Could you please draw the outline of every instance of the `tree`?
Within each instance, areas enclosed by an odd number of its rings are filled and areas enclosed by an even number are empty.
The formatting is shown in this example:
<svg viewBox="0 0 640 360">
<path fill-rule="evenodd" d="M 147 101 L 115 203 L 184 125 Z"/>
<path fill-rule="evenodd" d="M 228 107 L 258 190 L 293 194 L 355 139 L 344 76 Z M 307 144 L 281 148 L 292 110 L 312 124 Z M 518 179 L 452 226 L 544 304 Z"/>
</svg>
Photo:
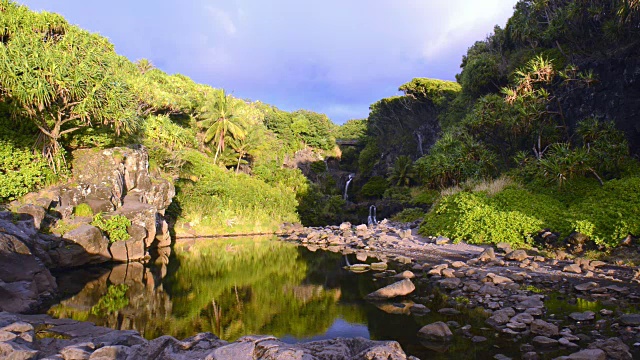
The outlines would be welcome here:
<svg viewBox="0 0 640 360">
<path fill-rule="evenodd" d="M 239 171 L 239 167 L 244 157 L 246 156 L 259 147 L 259 144 L 263 142 L 265 135 L 262 127 L 257 125 L 248 129 L 245 137 L 231 140 L 230 144 L 237 153 L 238 155 L 238 159 L 236 167 L 236 175 Z"/>
<path fill-rule="evenodd" d="M 400 155 L 396 160 L 393 166 L 390 170 L 390 176 L 388 180 L 392 185 L 399 186 L 409 186 L 415 177 L 415 170 L 413 164 L 413 162 L 410 157 L 404 155 Z"/>
<path fill-rule="evenodd" d="M 40 131 L 43 155 L 50 163 L 54 171 L 58 171 L 64 161 L 59 155 L 61 149 L 60 140 L 61 136 L 96 123 L 113 125 L 117 134 L 131 126 L 133 115 L 131 96 L 126 85 L 125 75 L 119 71 L 126 59 L 119 57 L 108 40 L 98 35 L 89 33 L 69 24 L 57 14 L 31 12 L 25 7 L 3 1 L 0 28 L 4 30 L 0 44 L 0 93 L 17 114 L 23 115 L 34 123 Z"/>
<path fill-rule="evenodd" d="M 143 75 L 147 72 L 155 68 L 155 66 L 148 59 L 142 58 L 144 59 L 140 59 L 135 63 L 141 74 L 143 74 Z"/>
<path fill-rule="evenodd" d="M 219 153 L 225 149 L 225 142 L 227 134 L 236 139 L 240 139 L 245 137 L 244 120 L 238 116 L 238 108 L 241 102 L 237 102 L 229 95 L 222 91 L 216 93 L 214 97 L 204 109 L 201 116 L 205 119 L 198 122 L 198 126 L 207 129 L 204 136 L 204 142 L 207 143 L 213 140 L 216 146 L 216 154 L 214 158 L 216 163 Z"/>
</svg>

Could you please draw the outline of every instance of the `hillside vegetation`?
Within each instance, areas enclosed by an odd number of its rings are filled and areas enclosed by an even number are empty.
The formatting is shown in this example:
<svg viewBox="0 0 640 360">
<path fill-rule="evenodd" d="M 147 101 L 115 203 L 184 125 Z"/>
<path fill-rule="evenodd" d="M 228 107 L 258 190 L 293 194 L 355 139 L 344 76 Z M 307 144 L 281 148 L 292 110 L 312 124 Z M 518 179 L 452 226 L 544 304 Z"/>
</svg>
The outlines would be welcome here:
<svg viewBox="0 0 640 360">
<path fill-rule="evenodd" d="M 0 203 L 16 200 L 28 192 L 47 186 L 69 175 L 74 150 L 91 147 L 102 148 L 142 143 L 149 152 L 151 170 L 173 179 L 178 189 L 176 200 L 170 209 L 178 231 L 213 234 L 240 232 L 272 231 L 284 221 L 299 221 L 297 210 L 299 199 L 310 191 L 308 182 L 299 170 L 285 167 L 285 162 L 301 149 L 312 149 L 320 158 L 335 151 L 334 124 L 324 115 L 305 110 L 287 112 L 261 102 L 239 99 L 211 86 L 196 83 L 184 75 L 165 73 L 145 59 L 132 62 L 116 53 L 112 44 L 105 38 L 71 25 L 60 15 L 44 12 L 36 13 L 11 1 L 0 0 L 0 155 Z"/>
<path fill-rule="evenodd" d="M 360 139 L 364 146 L 358 157 L 362 187 L 361 198 L 377 198 L 380 205 L 401 204 L 405 209 L 395 219 L 409 221 L 424 218 L 420 231 L 423 235 L 441 235 L 476 243 L 508 242 L 518 246 L 561 245 L 564 239 L 578 232 L 585 235 L 594 248 L 609 249 L 640 236 L 637 210 L 640 206 L 638 199 L 640 132 L 638 128 L 640 105 L 636 83 L 640 80 L 640 2 L 627 0 L 605 1 L 522 0 L 518 2 L 505 28 L 495 27 L 492 35 L 470 47 L 463 59 L 456 83 L 418 78 L 399 87 L 404 95 L 383 99 L 371 105 L 366 132 Z"/>
</svg>

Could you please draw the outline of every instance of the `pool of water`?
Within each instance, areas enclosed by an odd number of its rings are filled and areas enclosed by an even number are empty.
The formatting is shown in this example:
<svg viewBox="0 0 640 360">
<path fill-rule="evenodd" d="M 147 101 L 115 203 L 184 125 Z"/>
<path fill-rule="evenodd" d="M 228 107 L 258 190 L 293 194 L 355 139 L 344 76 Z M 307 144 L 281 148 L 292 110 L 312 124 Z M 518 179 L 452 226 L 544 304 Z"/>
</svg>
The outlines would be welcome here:
<svg viewBox="0 0 640 360">
<path fill-rule="evenodd" d="M 108 267 L 97 267 L 56 274 L 64 299 L 47 310 L 50 316 L 94 322 L 99 325 L 122 330 L 136 329 L 146 338 L 151 339 L 167 334 L 182 339 L 200 332 L 212 332 L 222 339 L 232 341 L 246 335 L 258 334 L 273 335 L 289 343 L 303 342 L 340 337 L 362 337 L 377 340 L 397 340 L 407 353 L 425 359 L 447 359 L 456 354 L 464 355 L 464 359 L 491 359 L 497 353 L 519 357 L 519 342 L 497 336 L 484 322 L 485 317 L 482 313 L 459 306 L 460 315 L 439 315 L 438 309 L 451 306 L 448 298 L 426 284 L 420 284 L 414 295 L 433 311 L 419 317 L 402 308 L 411 305 L 411 300 L 383 303 L 371 303 L 363 300 L 364 296 L 392 280 L 377 280 L 372 272 L 357 274 L 344 270 L 345 260 L 344 255 L 323 251 L 312 252 L 307 249 L 269 237 L 196 240 L 176 244 L 171 255 L 162 257 L 153 265 L 125 264 Z M 416 334 L 421 327 L 435 321 L 455 321 L 461 325 L 471 325 L 473 334 L 487 337 L 488 341 L 477 344 L 462 336 L 455 336 L 454 341 L 445 347 L 421 343 Z M 355 257 L 349 257 L 351 263 L 357 262 Z"/>
</svg>

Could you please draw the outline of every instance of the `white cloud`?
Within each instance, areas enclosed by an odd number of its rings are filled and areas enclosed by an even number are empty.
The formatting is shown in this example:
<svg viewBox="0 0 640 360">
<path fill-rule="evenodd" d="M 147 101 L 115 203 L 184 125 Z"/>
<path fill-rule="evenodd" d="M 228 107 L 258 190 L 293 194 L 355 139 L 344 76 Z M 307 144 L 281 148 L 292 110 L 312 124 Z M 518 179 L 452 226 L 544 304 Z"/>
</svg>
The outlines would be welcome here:
<svg viewBox="0 0 640 360">
<path fill-rule="evenodd" d="M 234 35 L 238 32 L 235 24 L 230 15 L 225 11 L 216 7 L 210 5 L 206 5 L 205 7 L 207 11 L 216 23 L 219 26 L 225 31 L 227 35 Z"/>
</svg>

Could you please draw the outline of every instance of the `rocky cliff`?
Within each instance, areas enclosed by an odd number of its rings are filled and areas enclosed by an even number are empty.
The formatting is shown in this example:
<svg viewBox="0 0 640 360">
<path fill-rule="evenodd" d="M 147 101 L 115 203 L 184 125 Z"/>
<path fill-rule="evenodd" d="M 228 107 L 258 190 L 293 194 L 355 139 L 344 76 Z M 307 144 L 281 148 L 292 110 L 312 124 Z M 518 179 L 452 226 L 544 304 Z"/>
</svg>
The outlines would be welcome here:
<svg viewBox="0 0 640 360">
<path fill-rule="evenodd" d="M 149 174 L 148 153 L 142 146 L 128 148 L 96 149 L 79 150 L 73 153 L 73 176 L 68 183 L 28 195 L 20 202 L 11 204 L 11 211 L 0 212 L 0 296 L 0 310 L 23 312 L 35 309 L 43 299 L 55 292 L 56 284 L 48 269 L 75 267 L 112 261 L 116 263 L 149 259 L 151 250 L 171 246 L 171 240 L 168 225 L 164 218 L 165 211 L 175 194 L 175 188 L 169 180 Z M 118 215 L 126 217 L 132 224 L 127 228 L 129 239 L 122 241 L 110 241 L 100 229 L 92 225 L 92 217 L 85 214 L 74 214 L 74 210 L 82 204 L 94 214 L 102 213 L 105 219 Z"/>
</svg>

